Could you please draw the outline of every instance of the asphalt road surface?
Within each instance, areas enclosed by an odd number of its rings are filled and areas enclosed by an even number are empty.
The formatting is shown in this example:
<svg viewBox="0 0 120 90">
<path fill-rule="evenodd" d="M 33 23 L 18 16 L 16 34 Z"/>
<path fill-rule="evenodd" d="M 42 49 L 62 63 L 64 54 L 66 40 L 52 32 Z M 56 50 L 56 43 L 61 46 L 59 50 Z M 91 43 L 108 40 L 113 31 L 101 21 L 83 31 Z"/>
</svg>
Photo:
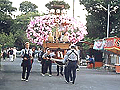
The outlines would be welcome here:
<svg viewBox="0 0 120 90">
<path fill-rule="evenodd" d="M 8 58 L 6 61 L 1 60 L 3 61 L 1 63 L 0 80 L 0 90 L 120 90 L 120 75 L 113 72 L 106 71 L 102 69 L 88 69 L 84 67 L 81 67 L 79 72 L 78 70 L 77 72 L 77 76 L 76 81 L 74 85 L 70 83 L 67 84 L 64 80 L 64 76 L 56 76 L 56 65 L 53 65 L 52 67 L 52 71 L 53 73 L 52 77 L 50 77 L 46 75 L 45 77 L 41 76 L 40 71 L 41 67 L 40 63 L 38 63 L 36 59 L 34 62 L 33 67 L 31 72 L 30 77 L 28 82 L 24 81 L 21 81 L 21 69 L 20 65 L 21 61 L 21 58 L 17 58 L 14 62 L 10 62 Z"/>
</svg>

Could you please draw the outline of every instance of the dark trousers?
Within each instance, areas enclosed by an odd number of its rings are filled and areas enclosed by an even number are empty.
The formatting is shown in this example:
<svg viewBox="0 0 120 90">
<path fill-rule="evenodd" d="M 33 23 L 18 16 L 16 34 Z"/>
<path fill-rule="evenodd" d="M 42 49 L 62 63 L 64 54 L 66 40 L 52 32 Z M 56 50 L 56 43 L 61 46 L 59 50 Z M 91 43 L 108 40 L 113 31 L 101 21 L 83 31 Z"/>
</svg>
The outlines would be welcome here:
<svg viewBox="0 0 120 90">
<path fill-rule="evenodd" d="M 66 78 L 67 82 L 69 82 L 69 78 L 72 71 L 73 76 L 72 74 L 72 78 L 73 84 L 75 82 L 76 74 L 76 72 L 77 62 L 73 61 L 75 62 L 69 61 L 67 68 L 68 73 L 66 74 L 68 74 Z"/>
<path fill-rule="evenodd" d="M 51 72 L 52 66 L 52 62 L 49 60 L 45 62 L 44 68 L 45 70 L 43 74 L 47 73 L 49 67 L 49 74 L 52 74 L 52 70 Z"/>
<path fill-rule="evenodd" d="M 3 58 L 5 61 L 6 54 L 7 53 L 3 53 Z"/>
<path fill-rule="evenodd" d="M 64 68 L 64 72 L 65 80 L 68 81 L 67 79 L 70 78 L 71 82 L 72 80 L 72 73 L 70 73 L 69 77 L 68 74 L 68 67 L 66 65 Z"/>
<path fill-rule="evenodd" d="M 3 55 L 3 59 L 5 60 L 5 55 Z"/>
<path fill-rule="evenodd" d="M 32 67 L 34 60 L 35 59 L 31 59 L 31 69 Z"/>
<path fill-rule="evenodd" d="M 45 67 L 45 63 L 42 63 L 41 72 L 42 73 L 46 73 L 44 67 Z"/>
<path fill-rule="evenodd" d="M 60 67 L 60 72 L 62 75 L 63 70 L 63 66 L 61 66 L 57 65 L 57 73 L 59 76 L 59 69 Z"/>
<path fill-rule="evenodd" d="M 28 80 L 30 74 L 31 66 L 32 65 L 26 65 L 28 66 L 23 66 L 22 78 L 25 79 L 25 74 L 27 69 L 27 71 L 26 80 Z"/>
</svg>

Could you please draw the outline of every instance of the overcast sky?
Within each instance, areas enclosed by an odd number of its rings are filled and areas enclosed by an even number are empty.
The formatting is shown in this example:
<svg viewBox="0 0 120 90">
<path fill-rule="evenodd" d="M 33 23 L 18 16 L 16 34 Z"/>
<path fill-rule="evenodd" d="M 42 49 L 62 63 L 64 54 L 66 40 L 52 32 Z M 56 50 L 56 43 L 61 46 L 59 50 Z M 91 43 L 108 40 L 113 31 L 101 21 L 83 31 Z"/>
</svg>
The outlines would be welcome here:
<svg viewBox="0 0 120 90">
<path fill-rule="evenodd" d="M 9 0 L 14 3 L 12 4 L 14 7 L 19 8 L 21 2 L 25 1 L 29 1 L 37 5 L 38 7 L 38 11 L 41 12 L 46 12 L 47 11 L 47 7 L 46 9 L 45 4 L 49 2 L 50 1 L 54 1 L 52 0 Z M 74 9 L 75 7 L 74 11 L 74 15 L 76 19 L 79 19 L 84 25 L 86 22 L 86 18 L 85 14 L 87 14 L 87 11 L 83 11 L 84 8 L 85 7 L 79 4 L 79 0 L 75 0 L 75 4 L 74 7 L 75 5 Z M 70 10 L 69 8 L 67 15 L 68 13 L 68 16 L 72 17 L 73 15 L 73 0 L 63 0 L 70 5 Z M 17 15 L 21 13 L 18 11 L 14 13 Z M 76 17 L 79 16 L 80 16 L 80 18 Z"/>
</svg>

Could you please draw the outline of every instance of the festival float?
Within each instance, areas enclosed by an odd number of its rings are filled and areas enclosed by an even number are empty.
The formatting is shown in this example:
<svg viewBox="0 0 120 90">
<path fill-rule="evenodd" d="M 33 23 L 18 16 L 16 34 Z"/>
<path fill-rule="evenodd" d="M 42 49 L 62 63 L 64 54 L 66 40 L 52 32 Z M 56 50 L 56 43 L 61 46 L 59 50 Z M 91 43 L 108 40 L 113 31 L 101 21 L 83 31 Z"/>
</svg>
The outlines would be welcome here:
<svg viewBox="0 0 120 90">
<path fill-rule="evenodd" d="M 75 18 L 67 16 L 65 9 L 64 11 L 65 6 L 63 5 L 54 5 L 54 4 L 50 6 L 55 9 L 50 9 L 48 14 L 41 16 L 37 16 L 32 19 L 31 20 L 26 31 L 27 37 L 28 38 L 30 42 L 35 43 L 38 45 L 42 45 L 44 48 L 48 47 L 53 50 L 57 50 L 55 49 L 59 48 L 63 50 L 68 49 L 70 45 L 74 43 L 74 44 L 78 42 L 84 38 L 84 37 L 87 33 L 86 28 L 83 24 L 82 22 L 76 20 Z"/>
</svg>

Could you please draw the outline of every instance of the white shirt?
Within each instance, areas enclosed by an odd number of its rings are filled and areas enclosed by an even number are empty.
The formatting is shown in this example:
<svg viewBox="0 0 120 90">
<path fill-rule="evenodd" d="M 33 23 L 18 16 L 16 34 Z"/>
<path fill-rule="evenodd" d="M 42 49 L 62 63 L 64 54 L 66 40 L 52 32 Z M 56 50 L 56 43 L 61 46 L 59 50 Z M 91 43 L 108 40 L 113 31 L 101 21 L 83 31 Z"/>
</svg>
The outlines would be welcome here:
<svg viewBox="0 0 120 90">
<path fill-rule="evenodd" d="M 68 60 L 74 61 L 79 60 L 79 56 L 78 52 L 74 49 L 71 49 L 71 50 L 67 51 L 67 52 L 64 58 L 63 63 L 64 63 Z M 72 51 L 73 50 L 74 50 L 74 52 Z M 75 53 L 76 53 L 76 54 L 75 55 Z"/>
<path fill-rule="evenodd" d="M 17 50 L 15 49 L 13 49 L 13 54 L 16 54 Z"/>
<path fill-rule="evenodd" d="M 59 57 L 63 58 L 63 53 L 61 52 L 57 52 L 58 57 Z"/>
<path fill-rule="evenodd" d="M 27 48 L 21 50 L 21 56 L 23 57 L 25 53 L 25 49 L 26 51 L 26 53 L 27 55 L 29 51 L 29 53 L 32 57 L 32 50 L 30 49 L 26 49 Z"/>
</svg>

